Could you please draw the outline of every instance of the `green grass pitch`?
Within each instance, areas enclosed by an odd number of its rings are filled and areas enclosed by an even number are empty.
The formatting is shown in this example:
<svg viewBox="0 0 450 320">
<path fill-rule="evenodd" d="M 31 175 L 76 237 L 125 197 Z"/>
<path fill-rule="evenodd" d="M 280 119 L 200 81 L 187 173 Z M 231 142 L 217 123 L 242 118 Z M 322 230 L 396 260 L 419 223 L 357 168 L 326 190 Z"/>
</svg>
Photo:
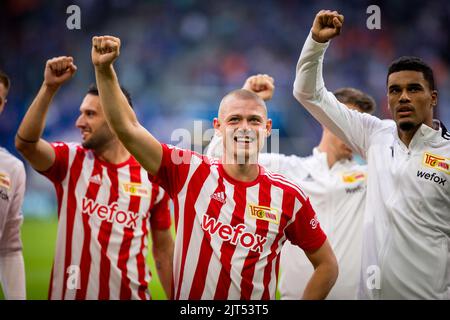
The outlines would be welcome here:
<svg viewBox="0 0 450 320">
<path fill-rule="evenodd" d="M 46 300 L 47 296 L 56 238 L 57 222 L 55 219 L 50 220 L 32 219 L 25 219 L 22 228 L 23 253 L 24 255 L 26 278 L 27 299 L 36 300 Z M 152 275 L 152 279 L 149 285 L 151 295 L 153 300 L 164 300 L 166 297 L 159 280 L 151 253 L 149 254 L 148 261 Z M 0 289 L 0 299 L 5 299 L 2 291 Z M 151 245 L 151 238 L 149 238 L 150 243 Z"/>
</svg>

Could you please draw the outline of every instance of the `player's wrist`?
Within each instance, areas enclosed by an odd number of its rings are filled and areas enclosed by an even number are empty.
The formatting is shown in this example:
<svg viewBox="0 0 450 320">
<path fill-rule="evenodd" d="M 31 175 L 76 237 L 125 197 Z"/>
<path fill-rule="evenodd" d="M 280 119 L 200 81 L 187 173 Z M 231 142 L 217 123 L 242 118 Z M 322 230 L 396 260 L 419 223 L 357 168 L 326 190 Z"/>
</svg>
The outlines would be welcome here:
<svg viewBox="0 0 450 320">
<path fill-rule="evenodd" d="M 42 85 L 42 90 L 43 88 L 44 92 L 49 93 L 53 95 L 57 92 L 61 85 L 61 84 L 52 83 L 46 82 L 45 79 Z"/>
<path fill-rule="evenodd" d="M 112 76 L 113 74 L 113 65 L 112 63 L 109 63 L 105 64 L 98 64 L 94 65 L 94 67 L 96 72 L 106 76 Z"/>
</svg>

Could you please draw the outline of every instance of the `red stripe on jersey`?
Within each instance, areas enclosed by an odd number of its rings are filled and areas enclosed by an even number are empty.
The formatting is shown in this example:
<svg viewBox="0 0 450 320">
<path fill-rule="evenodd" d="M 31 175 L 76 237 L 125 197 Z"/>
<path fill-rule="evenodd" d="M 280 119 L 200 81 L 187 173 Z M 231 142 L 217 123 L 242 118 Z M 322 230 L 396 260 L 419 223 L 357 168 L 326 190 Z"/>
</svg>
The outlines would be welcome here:
<svg viewBox="0 0 450 320">
<path fill-rule="evenodd" d="M 195 272 L 193 280 L 193 286 L 191 286 L 191 290 L 189 296 L 189 300 L 200 300 L 204 290 L 206 278 L 208 270 L 209 269 L 204 266 L 208 266 L 210 261 L 211 257 L 213 251 L 210 243 L 211 237 L 210 233 L 204 232 L 200 251 L 201 253 Z M 215 219 L 219 218 L 220 211 L 224 203 L 216 200 L 212 199 L 209 204 L 207 211 L 207 214 Z M 223 183 L 223 179 L 224 178 L 220 177 L 217 188 L 213 193 L 221 192 L 225 192 L 225 188 Z"/>
<path fill-rule="evenodd" d="M 122 275 L 121 279 L 120 298 L 122 300 L 128 300 L 131 298 L 132 294 L 130 286 L 130 279 L 127 273 L 127 262 L 129 258 L 130 252 L 131 243 L 133 239 L 133 229 L 124 225 L 124 233 L 122 241 L 120 248 L 117 266 L 121 271 Z M 130 183 L 141 183 L 140 168 L 139 166 L 131 165 L 129 166 L 130 174 Z M 129 204 L 128 211 L 135 212 L 139 212 L 140 200 L 141 198 L 138 196 L 131 195 Z M 144 219 L 143 224 L 147 223 Z M 138 266 L 138 268 L 143 266 Z"/>
<path fill-rule="evenodd" d="M 260 258 L 260 253 L 250 250 L 244 263 L 243 269 L 241 273 L 242 278 L 241 283 L 241 299 L 246 300 L 250 300 L 253 289 L 253 280 L 255 269 L 256 264 Z M 259 199 L 259 205 L 263 206 L 270 207 L 271 201 L 271 193 L 270 195 L 271 187 L 270 182 L 264 179 L 260 184 L 258 201 Z M 269 226 L 269 222 L 261 219 L 256 219 L 256 229 L 255 234 L 259 234 L 263 239 L 267 236 Z"/>
<path fill-rule="evenodd" d="M 74 221 L 75 217 L 75 213 L 77 206 L 76 193 L 75 191 L 77 183 L 81 173 L 83 161 L 85 157 L 85 153 L 81 148 L 77 148 L 76 154 L 72 165 L 70 169 L 70 179 L 68 187 L 67 200 L 66 234 L 65 249 L 64 275 L 62 295 L 61 299 L 64 300 L 66 291 L 67 280 L 68 276 L 67 270 L 71 262 L 72 254 L 72 240 Z"/>
<path fill-rule="evenodd" d="M 103 220 L 101 224 L 98 236 L 98 240 L 100 244 L 101 248 L 101 252 L 99 273 L 99 293 L 98 300 L 108 300 L 110 296 L 110 292 L 109 283 L 111 268 L 111 262 L 107 254 L 108 246 L 112 228 L 112 223 L 108 222 L 107 220 Z M 110 195 L 108 205 L 112 204 L 112 203 L 117 201 L 118 195 L 119 186 L 117 169 L 115 168 L 113 169 L 108 167 L 107 170 L 108 178 L 109 176 L 111 182 Z"/>
<path fill-rule="evenodd" d="M 270 295 L 269 286 L 271 278 L 273 260 L 276 259 L 276 270 L 275 274 L 277 283 L 278 279 L 279 261 L 279 254 L 277 254 L 278 244 L 281 238 L 284 234 L 282 231 L 292 216 L 290 213 L 294 207 L 295 203 L 295 198 L 291 193 L 283 192 L 282 209 L 282 214 L 280 218 L 279 231 L 272 244 L 270 249 L 270 253 L 267 259 L 267 264 L 264 271 L 264 279 L 263 277 L 264 290 L 262 300 L 267 300 L 271 299 Z"/>
<path fill-rule="evenodd" d="M 231 282 L 231 278 L 230 274 L 231 270 L 231 260 L 235 251 L 237 244 L 233 245 L 228 241 L 222 243 L 221 250 L 221 255 L 220 259 L 222 266 L 218 280 L 215 294 L 214 295 L 214 299 L 221 300 L 225 300 L 228 298 L 228 294 Z M 240 224 L 244 223 L 246 200 L 246 188 L 240 185 L 235 185 L 233 198 L 235 203 L 235 206 L 230 224 L 233 228 Z"/>
<path fill-rule="evenodd" d="M 146 213 L 146 217 L 143 219 L 142 228 L 143 235 L 141 239 L 140 250 L 137 256 L 138 272 L 138 279 L 140 284 L 138 290 L 138 294 L 141 300 L 147 300 L 146 293 L 148 288 L 148 284 L 145 278 L 146 272 L 145 266 L 146 262 L 143 253 L 145 246 L 145 240 L 148 236 L 148 228 L 147 221 L 149 221 L 151 213 L 150 210 Z M 152 193 L 151 200 L 149 208 L 153 208 L 155 204 L 157 197 L 159 193 L 159 186 L 153 183 L 152 186 Z M 151 273 L 149 269 L 150 277 Z"/>
<path fill-rule="evenodd" d="M 282 188 L 288 186 L 292 188 L 300 194 L 303 198 L 303 200 L 306 200 L 308 197 L 298 185 L 288 180 L 283 176 L 282 175 L 270 172 L 266 172 L 267 176 L 274 182 L 279 182 L 284 186 L 279 186 Z"/>
<path fill-rule="evenodd" d="M 186 260 L 186 257 L 190 241 L 194 223 L 196 211 L 194 206 L 197 199 L 199 195 L 201 189 L 206 179 L 210 173 L 210 167 L 203 162 L 199 166 L 194 173 L 192 177 L 189 181 L 187 189 L 187 194 L 184 211 L 183 241 L 182 254 L 181 265 L 178 286 L 177 290 L 176 299 L 179 300 L 183 280 L 184 268 Z"/>
<path fill-rule="evenodd" d="M 91 240 L 91 229 L 89 223 L 90 214 L 84 214 L 82 211 L 81 214 L 83 223 L 84 235 L 80 265 L 80 287 L 77 291 L 75 299 L 78 300 L 82 300 L 86 299 L 86 295 L 88 284 L 91 262 L 90 244 Z M 88 186 L 87 191 L 85 197 L 88 199 L 96 200 L 98 192 L 100 188 L 100 184 L 94 182 L 90 182 Z M 93 170 L 91 174 L 91 177 L 98 175 L 102 178 L 102 169 L 101 165 L 97 159 L 94 159 Z"/>
</svg>

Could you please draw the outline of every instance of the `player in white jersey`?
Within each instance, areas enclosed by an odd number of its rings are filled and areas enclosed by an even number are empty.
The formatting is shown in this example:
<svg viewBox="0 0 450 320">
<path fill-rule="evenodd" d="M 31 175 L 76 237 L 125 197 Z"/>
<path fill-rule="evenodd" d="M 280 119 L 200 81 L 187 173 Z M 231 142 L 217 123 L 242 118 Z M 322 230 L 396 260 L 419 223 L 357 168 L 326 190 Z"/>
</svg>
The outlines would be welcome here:
<svg viewBox="0 0 450 320">
<path fill-rule="evenodd" d="M 431 68 L 417 57 L 401 57 L 390 65 L 387 78 L 387 95 L 389 107 L 394 121 L 381 120 L 376 117 L 349 110 L 336 99 L 334 95 L 326 90 L 322 74 L 323 57 L 330 39 L 340 34 L 344 17 L 335 11 L 321 11 L 316 16 L 310 34 L 305 43 L 298 62 L 294 90 L 295 97 L 315 118 L 365 158 L 368 164 L 368 178 L 363 237 L 363 251 L 360 290 L 360 298 L 389 299 L 450 299 L 450 182 L 450 137 L 443 125 L 433 119 L 433 111 L 437 104 L 437 93 Z"/>
<path fill-rule="evenodd" d="M 58 227 L 55 254 L 48 299 L 150 299 L 148 288 L 150 276 L 146 261 L 150 228 L 153 241 L 153 251 L 160 278 L 167 295 L 170 295 L 173 243 L 170 231 L 170 215 L 167 194 L 157 185 L 149 182 L 146 172 L 128 152 L 108 127 L 96 87 L 91 85 L 80 107 L 80 115 L 75 123 L 82 133 L 82 144 L 59 142 L 50 143 L 41 138 L 48 109 L 52 99 L 61 85 L 73 76 L 76 68 L 71 57 L 58 57 L 47 61 L 42 86 L 22 121 L 16 136 L 16 147 L 37 171 L 49 178 L 55 186 L 58 204 Z"/>
<path fill-rule="evenodd" d="M 317 220 L 308 199 L 297 185 L 281 176 L 267 171 L 250 159 L 257 155 L 271 129 L 271 122 L 267 117 L 264 101 L 255 94 L 246 90 L 236 90 L 222 99 L 218 118 L 214 119 L 214 127 L 225 135 L 226 156 L 220 161 L 189 151 L 162 144 L 140 125 L 122 93 L 112 64 L 119 54 L 120 39 L 109 36 L 93 38 L 92 58 L 101 100 L 109 123 L 124 144 L 155 180 L 163 185 L 174 201 L 177 232 L 174 261 L 174 299 L 275 299 L 280 249 L 286 238 L 303 248 L 316 269 L 304 293 L 304 298 L 317 299 L 326 297 L 337 276 L 337 264 L 331 248 Z"/>
<path fill-rule="evenodd" d="M 25 276 L 25 271 L 22 250 L 22 245 L 20 233 L 23 218 L 21 209 L 25 191 L 26 177 L 25 170 L 22 162 L 11 154 L 5 149 L 0 146 L 0 283 L 6 298 L 21 300 L 26 299 Z M 0 115 L 4 109 L 7 100 L 6 99 L 10 86 L 10 81 L 8 76 L 0 70 Z"/>
<path fill-rule="evenodd" d="M 281 173 L 299 184 L 309 196 L 322 227 L 327 236 L 336 255 L 339 267 L 339 277 L 326 299 L 356 299 L 359 281 L 359 274 L 361 262 L 363 215 L 365 202 L 367 170 L 366 166 L 358 164 L 352 157 L 352 150 L 337 137 L 324 127 L 320 143 L 309 157 L 290 156 L 274 153 L 261 153 L 259 157 L 259 163 L 266 168 L 274 172 Z M 313 271 L 312 267 L 302 250 L 286 241 L 281 252 L 280 266 L 281 272 L 279 287 L 281 299 L 299 299 L 304 290 Z M 337 99 L 348 107 L 363 112 L 372 113 L 376 107 L 373 98 L 354 88 L 342 88 L 334 92 Z M 256 75 L 248 78 L 243 88 L 254 92 L 265 100 L 271 99 L 274 91 L 273 79 L 266 75 Z M 206 154 L 217 158 L 221 158 L 222 145 L 221 138 L 215 135 L 208 148 Z"/>
</svg>

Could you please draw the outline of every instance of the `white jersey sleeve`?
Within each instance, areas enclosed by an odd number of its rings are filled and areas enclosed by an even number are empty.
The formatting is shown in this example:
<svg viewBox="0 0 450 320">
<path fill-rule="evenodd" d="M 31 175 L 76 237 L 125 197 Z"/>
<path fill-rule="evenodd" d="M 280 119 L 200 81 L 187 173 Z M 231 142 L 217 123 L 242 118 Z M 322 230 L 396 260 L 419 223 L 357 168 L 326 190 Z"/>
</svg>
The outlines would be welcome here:
<svg viewBox="0 0 450 320">
<path fill-rule="evenodd" d="M 321 124 L 325 126 L 346 143 L 356 152 L 366 158 L 366 152 L 370 143 L 370 137 L 378 129 L 383 127 L 382 122 L 379 118 L 347 108 L 344 104 L 340 103 L 333 94 L 326 89 L 323 78 L 322 71 L 324 55 L 329 43 L 319 43 L 312 39 L 311 32 L 305 42 L 297 65 L 293 93 L 295 97 Z"/>
</svg>

